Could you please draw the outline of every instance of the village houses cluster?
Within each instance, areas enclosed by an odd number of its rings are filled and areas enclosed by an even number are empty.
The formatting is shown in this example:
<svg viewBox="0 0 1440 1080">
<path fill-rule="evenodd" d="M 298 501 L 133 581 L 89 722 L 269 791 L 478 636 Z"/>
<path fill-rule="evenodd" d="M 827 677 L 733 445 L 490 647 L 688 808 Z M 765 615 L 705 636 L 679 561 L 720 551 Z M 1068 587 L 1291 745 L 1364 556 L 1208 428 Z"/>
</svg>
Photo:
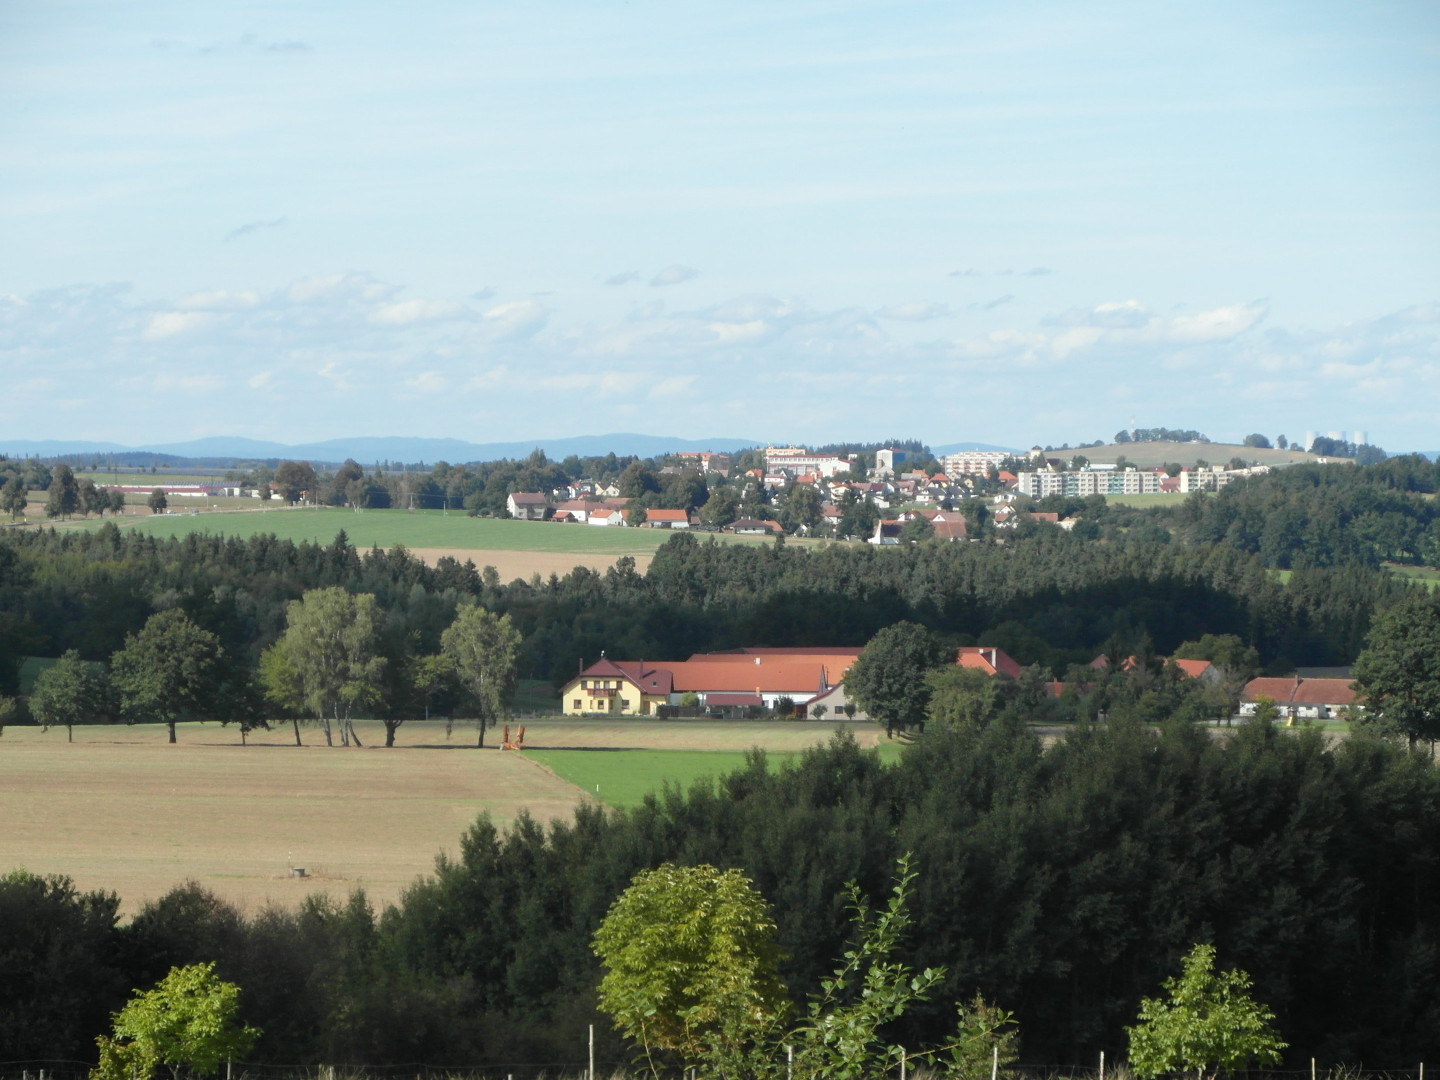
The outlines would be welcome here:
<svg viewBox="0 0 1440 1080">
<path fill-rule="evenodd" d="M 736 718 L 772 713 L 836 720 L 869 720 L 865 712 L 845 693 L 844 676 L 864 649 L 831 646 L 803 648 L 743 648 L 717 653 L 695 654 L 685 661 L 655 662 L 602 658 L 580 670 L 561 690 L 563 712 L 575 716 L 660 716 L 684 714 Z M 1358 708 L 1349 678 L 1295 676 L 1261 677 L 1246 682 L 1235 703 L 1238 716 L 1252 717 L 1261 702 L 1272 703 L 1278 718 L 1287 721 L 1325 720 Z M 1019 680 L 1023 667 L 999 647 L 982 645 L 957 648 L 954 663 L 992 677 Z M 1226 676 L 1223 671 L 1208 660 L 1165 659 L 1179 677 L 1213 684 Z M 1045 692 L 1057 700 L 1068 691 L 1066 682 L 1046 681 Z M 1109 665 L 1109 658 L 1100 655 L 1089 665 L 1098 672 Z M 1127 668 L 1137 663 L 1135 656 L 1121 662 Z"/>
<path fill-rule="evenodd" d="M 900 544 L 907 524 L 923 518 L 926 538 L 955 541 L 967 539 L 966 504 L 975 499 L 989 504 L 989 520 L 999 529 L 1012 528 L 1025 519 L 1069 529 L 1080 519 L 1026 509 L 1029 501 L 1056 495 L 1070 497 L 1215 491 L 1240 476 L 1269 471 L 1266 465 L 1237 470 L 1215 465 L 1184 468 L 1174 475 L 1161 468 L 1088 464 L 1075 468 L 1037 448 L 1021 456 L 1005 451 L 965 451 L 941 456 L 938 472 L 907 469 L 907 452 L 899 449 L 877 450 L 873 468 L 861 469 L 855 455 L 841 456 L 792 447 L 768 447 L 764 452 L 765 467 L 750 469 L 741 477 L 732 476 L 730 455 L 691 451 L 676 454 L 679 463 L 662 466 L 661 474 L 692 469 L 712 479 L 749 482 L 771 498 L 802 484 L 814 489 L 820 504 L 817 524 L 796 526 L 795 533 L 854 538 L 881 545 Z M 512 518 L 600 526 L 682 529 L 714 528 L 734 534 L 776 535 L 786 531 L 780 520 L 746 516 L 708 526 L 697 508 L 647 508 L 639 514 L 617 485 L 583 480 L 546 492 L 522 492 L 509 495 L 506 507 Z M 846 530 L 846 503 L 872 507 L 863 537 Z"/>
</svg>

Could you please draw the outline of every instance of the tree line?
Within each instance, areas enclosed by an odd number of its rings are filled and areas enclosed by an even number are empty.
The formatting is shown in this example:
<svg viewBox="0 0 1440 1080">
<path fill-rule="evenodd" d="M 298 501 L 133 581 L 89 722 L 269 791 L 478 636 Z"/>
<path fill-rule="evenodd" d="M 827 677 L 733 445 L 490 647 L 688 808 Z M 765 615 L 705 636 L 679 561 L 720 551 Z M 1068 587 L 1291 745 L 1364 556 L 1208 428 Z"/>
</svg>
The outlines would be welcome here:
<svg viewBox="0 0 1440 1080">
<path fill-rule="evenodd" d="M 57 657 L 73 649 L 83 661 L 107 661 L 157 613 L 175 608 L 217 639 L 237 687 L 259 676 L 262 654 L 283 636 L 290 604 L 313 590 L 330 588 L 374 596 L 388 672 L 383 710 L 424 709 L 415 685 L 391 677 L 440 652 L 440 636 L 466 601 L 508 618 L 519 636 L 516 675 L 563 684 L 582 659 L 608 653 L 662 660 L 739 646 L 863 645 L 885 627 L 908 619 L 944 636 L 950 644 L 992 644 L 1056 676 L 1112 647 L 1165 655 L 1206 635 L 1236 635 L 1268 671 L 1348 663 L 1358 655 L 1375 612 L 1397 604 L 1413 587 L 1365 561 L 1293 561 L 1286 581 L 1229 538 L 1175 536 L 1161 523 L 1126 511 L 1098 541 L 1041 526 L 998 541 L 967 544 L 921 543 L 884 551 L 868 546 L 727 545 L 678 533 L 661 547 L 645 575 L 627 558 L 603 573 L 580 567 L 563 576 L 503 582 L 493 570 L 446 558 L 430 568 L 402 549 L 357 551 L 341 533 L 332 544 L 292 543 L 264 535 L 245 540 L 196 534 L 163 540 L 103 525 L 92 531 L 62 533 L 38 529 L 0 535 L 0 693 L 14 694 L 20 657 Z"/>
</svg>

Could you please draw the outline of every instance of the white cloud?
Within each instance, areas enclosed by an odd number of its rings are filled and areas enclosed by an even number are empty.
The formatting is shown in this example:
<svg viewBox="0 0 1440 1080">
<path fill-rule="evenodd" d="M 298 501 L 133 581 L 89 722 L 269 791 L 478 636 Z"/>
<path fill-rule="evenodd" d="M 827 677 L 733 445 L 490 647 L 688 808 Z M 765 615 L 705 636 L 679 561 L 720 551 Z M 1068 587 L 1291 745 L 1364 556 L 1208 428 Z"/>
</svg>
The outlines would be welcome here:
<svg viewBox="0 0 1440 1080">
<path fill-rule="evenodd" d="M 925 321 L 947 316 L 951 313 L 947 304 L 928 302 L 913 302 L 905 304 L 889 306 L 880 309 L 875 313 L 879 317 L 895 320 L 915 322 Z"/>
<path fill-rule="evenodd" d="M 451 383 L 441 372 L 431 370 L 420 373 L 405 380 L 406 385 L 412 389 L 422 393 L 438 393 L 446 391 Z"/>
<path fill-rule="evenodd" d="M 370 316 L 370 321 L 383 325 L 408 325 L 417 323 L 442 321 L 465 317 L 470 310 L 458 302 L 413 299 L 379 304 Z"/>
<path fill-rule="evenodd" d="M 615 370 L 603 372 L 578 372 L 546 376 L 536 380 L 538 386 L 548 391 L 561 392 L 584 392 L 606 397 L 633 393 L 640 385 L 643 377 L 638 373 Z"/>
<path fill-rule="evenodd" d="M 550 313 L 543 305 L 531 300 L 506 302 L 484 312 L 483 319 L 489 341 L 516 341 L 528 338 L 536 334 L 545 326 Z"/>
<path fill-rule="evenodd" d="M 388 300 L 400 291 L 399 287 L 379 281 L 367 274 L 357 273 L 346 273 L 317 276 L 292 283 L 285 295 L 290 301 L 297 304 L 315 304 L 341 302 L 357 302 L 373 304 Z"/>
<path fill-rule="evenodd" d="M 1162 329 L 1164 340 L 1182 343 L 1202 342 L 1232 339 L 1250 329 L 1264 319 L 1268 312 L 1268 306 L 1261 302 L 1231 305 L 1206 311 L 1193 316 L 1179 316 L 1172 319 Z"/>
<path fill-rule="evenodd" d="M 151 316 L 142 333 L 144 340 L 156 341 L 194 333 L 212 326 L 216 323 L 218 316 L 208 312 L 185 312 L 172 311 L 158 313 Z"/>
<path fill-rule="evenodd" d="M 649 283 L 652 287 L 660 287 L 676 285 L 691 280 L 697 276 L 699 271 L 693 268 L 677 264 L 672 264 L 662 269 L 653 277 Z"/>
<path fill-rule="evenodd" d="M 330 360 L 317 369 L 316 374 L 330 383 L 333 388 L 339 390 L 349 390 L 354 388 L 354 384 L 350 380 L 350 371 L 342 370 L 339 360 Z"/>
<path fill-rule="evenodd" d="M 639 280 L 639 272 L 633 270 L 617 273 L 605 279 L 604 284 L 607 286 L 616 287 Z"/>
<path fill-rule="evenodd" d="M 1367 427 L 1384 446 L 1387 421 L 1403 412 L 1416 430 L 1440 429 L 1440 380 L 1440 305 L 1421 305 L 1350 324 L 1302 330 L 1269 326 L 1263 302 L 1220 304 L 1196 313 L 1129 297 L 1072 308 L 1039 322 L 1006 311 L 989 317 L 986 331 L 951 338 L 927 331 L 945 308 L 936 301 L 818 307 L 793 297 L 751 292 L 685 308 L 623 293 L 602 294 L 615 302 L 582 312 L 531 298 L 488 305 L 423 297 L 400 299 L 400 287 L 357 272 L 314 277 L 271 291 L 237 289 L 195 290 L 173 301 L 135 302 L 122 285 L 74 286 L 0 299 L 0 357 L 15 370 L 43 371 L 73 399 L 73 415 L 122 416 L 157 424 L 166 398 L 184 401 L 190 421 L 222 430 L 244 430 L 224 388 L 265 395 L 267 435 L 312 420 L 306 409 L 348 390 L 340 427 L 465 425 L 477 402 L 487 402 L 487 422 L 525 426 L 508 402 L 542 392 L 554 408 L 568 410 L 600 398 L 615 422 L 652 402 L 694 401 L 713 417 L 723 417 L 739 382 L 751 401 L 795 394 L 800 383 L 829 392 L 838 406 L 832 423 L 857 430 L 907 421 L 922 400 L 938 425 L 967 423 L 956 403 L 982 393 L 1001 394 L 1016 373 L 1044 373 L 1025 393 L 1025 413 L 1072 410 L 1077 399 L 1127 413 L 1080 435 L 1100 438 L 1136 410 L 1214 433 L 1279 427 L 1244 402 L 1261 402 L 1273 414 L 1276 386 L 1288 385 L 1316 426 Z"/>
<path fill-rule="evenodd" d="M 253 308 L 261 303 L 261 295 L 255 291 L 241 291 L 214 290 L 189 294 L 174 304 L 177 309 L 185 311 L 235 311 Z"/>
<path fill-rule="evenodd" d="M 273 229 L 283 227 L 286 223 L 286 218 L 280 217 L 273 219 L 248 222 L 230 231 L 224 238 L 227 243 L 264 230 Z"/>
<path fill-rule="evenodd" d="M 663 379 L 653 384 L 648 395 L 653 399 L 659 399 L 677 397 L 687 394 L 696 381 L 696 376 L 689 375 L 685 376 L 671 376 Z"/>
<path fill-rule="evenodd" d="M 468 381 L 467 385 L 470 389 L 485 390 L 497 389 L 511 383 L 509 365 L 500 364 L 494 366 L 483 372 L 473 375 Z"/>
<path fill-rule="evenodd" d="M 721 346 L 751 345 L 770 340 L 781 332 L 781 328 L 765 320 L 754 320 L 746 322 L 713 322 L 707 327 L 714 336 L 714 343 Z"/>
<path fill-rule="evenodd" d="M 982 303 L 974 302 L 967 305 L 967 310 L 973 310 L 990 311 L 1009 303 L 1015 299 L 1014 294 L 1005 294 Z"/>
</svg>

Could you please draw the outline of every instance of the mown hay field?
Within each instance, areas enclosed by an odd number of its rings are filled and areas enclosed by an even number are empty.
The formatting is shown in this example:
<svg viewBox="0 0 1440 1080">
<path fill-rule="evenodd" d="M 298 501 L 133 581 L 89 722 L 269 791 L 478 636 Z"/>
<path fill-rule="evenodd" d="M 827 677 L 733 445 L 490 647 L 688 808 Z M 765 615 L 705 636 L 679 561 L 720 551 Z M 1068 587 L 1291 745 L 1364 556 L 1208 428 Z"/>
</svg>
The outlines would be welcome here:
<svg viewBox="0 0 1440 1080">
<path fill-rule="evenodd" d="M 456 852 L 463 832 L 482 811 L 506 824 L 524 809 L 540 820 L 568 817 L 582 800 L 594 797 L 593 784 L 602 785 L 602 800 L 617 806 L 637 799 L 667 779 L 685 787 L 698 775 L 714 775 L 739 764 L 745 750 L 758 745 L 774 753 L 793 753 L 830 737 L 834 724 L 635 721 L 623 724 L 587 721 L 527 721 L 526 754 L 474 748 L 474 729 L 458 724 L 448 739 L 443 722 L 410 722 L 399 730 L 396 748 L 383 748 L 383 731 L 378 723 L 358 724 L 365 748 L 326 747 L 317 730 L 304 730 L 303 748 L 287 728 L 253 734 L 243 747 L 236 728 L 182 724 L 176 746 L 167 743 L 163 726 L 75 727 L 73 744 L 63 729 L 8 727 L 0 737 L 0 874 L 18 867 L 42 874 L 68 874 L 82 888 L 116 890 L 128 915 L 188 878 L 252 913 L 269 904 L 296 906 L 308 892 L 321 891 L 343 899 L 352 889 L 362 886 L 375 903 L 395 902 L 410 882 L 433 869 L 435 855 Z M 555 747 L 595 760 L 574 776 L 589 786 L 590 794 L 545 763 Z M 853 725 L 862 744 L 875 744 L 880 730 L 869 725 Z M 305 867 L 308 877 L 292 878 L 291 867 Z"/>
</svg>

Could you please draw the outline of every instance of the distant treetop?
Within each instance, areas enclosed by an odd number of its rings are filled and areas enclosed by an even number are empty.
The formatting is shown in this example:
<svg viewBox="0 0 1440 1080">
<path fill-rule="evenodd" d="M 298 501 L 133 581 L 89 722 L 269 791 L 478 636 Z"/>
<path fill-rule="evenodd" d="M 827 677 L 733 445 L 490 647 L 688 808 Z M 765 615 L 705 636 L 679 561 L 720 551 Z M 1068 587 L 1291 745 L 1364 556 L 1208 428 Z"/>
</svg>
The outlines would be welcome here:
<svg viewBox="0 0 1440 1080">
<path fill-rule="evenodd" d="M 1212 441 L 1204 434 L 1195 430 L 1183 429 L 1151 428 L 1147 429 L 1136 429 L 1133 433 L 1127 430 L 1118 431 L 1114 438 L 1114 443 L 1149 442 L 1193 442 L 1208 443 Z"/>
</svg>

